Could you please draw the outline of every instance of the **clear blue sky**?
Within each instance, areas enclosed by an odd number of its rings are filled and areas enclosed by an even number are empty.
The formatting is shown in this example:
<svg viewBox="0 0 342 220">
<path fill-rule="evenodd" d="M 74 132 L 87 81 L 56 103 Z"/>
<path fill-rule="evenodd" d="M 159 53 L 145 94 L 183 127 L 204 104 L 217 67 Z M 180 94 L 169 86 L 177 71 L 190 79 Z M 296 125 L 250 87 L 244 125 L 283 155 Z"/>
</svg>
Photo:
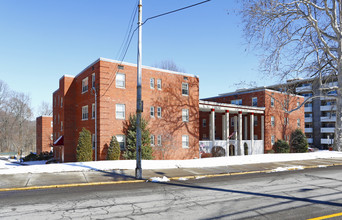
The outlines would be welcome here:
<svg viewBox="0 0 342 220">
<path fill-rule="evenodd" d="M 0 74 L 0 79 L 7 83 L 12 90 L 23 92 L 31 96 L 31 104 L 36 114 L 38 106 L 44 101 L 52 103 L 52 94 L 58 87 L 59 78 L 64 74 L 75 75 L 92 62 L 101 57 L 113 59 L 118 59 L 118 52 L 124 39 L 132 12 L 138 0 L 0 0 L 0 59 L 1 63 Z M 204 98 L 227 92 L 233 91 L 237 88 L 234 84 L 243 81 L 256 81 L 259 86 L 275 83 L 277 79 L 269 79 L 262 77 L 258 70 L 259 60 L 243 39 L 241 18 L 235 12 L 240 10 L 236 0 L 213 0 L 204 4 L 172 14 L 148 21 L 143 27 L 143 65 L 151 66 L 162 60 L 172 60 L 179 66 L 191 74 L 200 75 L 200 97 Z M 202 1 L 200 0 L 143 0 L 143 19 Z M 136 34 L 124 61 L 136 64 Z"/>
</svg>

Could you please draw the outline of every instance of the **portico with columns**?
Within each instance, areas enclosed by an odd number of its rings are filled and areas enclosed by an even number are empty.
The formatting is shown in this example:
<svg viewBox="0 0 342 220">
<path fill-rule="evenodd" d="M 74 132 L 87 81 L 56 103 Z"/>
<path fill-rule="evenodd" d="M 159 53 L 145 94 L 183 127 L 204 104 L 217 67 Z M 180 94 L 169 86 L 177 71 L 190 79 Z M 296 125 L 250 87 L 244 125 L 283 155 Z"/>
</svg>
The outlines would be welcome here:
<svg viewBox="0 0 342 220">
<path fill-rule="evenodd" d="M 230 104 L 213 102 L 200 100 L 199 104 L 200 116 L 200 153 L 212 154 L 212 147 L 220 147 L 224 149 L 225 156 L 260 154 L 264 153 L 264 119 L 265 107 L 259 107 L 245 106 Z"/>
</svg>

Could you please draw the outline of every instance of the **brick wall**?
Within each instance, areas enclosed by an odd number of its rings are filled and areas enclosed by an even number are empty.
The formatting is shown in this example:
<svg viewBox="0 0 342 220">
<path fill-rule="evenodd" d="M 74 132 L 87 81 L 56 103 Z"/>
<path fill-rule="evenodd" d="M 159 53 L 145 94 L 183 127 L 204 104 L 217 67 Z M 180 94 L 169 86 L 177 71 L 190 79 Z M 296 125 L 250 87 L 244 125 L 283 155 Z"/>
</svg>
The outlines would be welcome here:
<svg viewBox="0 0 342 220">
<path fill-rule="evenodd" d="M 50 116 L 41 116 L 36 118 L 36 153 L 39 154 L 46 151 L 49 152 L 51 151 L 51 146 L 52 142 L 51 138 L 52 130 L 51 121 L 52 123 L 52 117 Z"/>
</svg>

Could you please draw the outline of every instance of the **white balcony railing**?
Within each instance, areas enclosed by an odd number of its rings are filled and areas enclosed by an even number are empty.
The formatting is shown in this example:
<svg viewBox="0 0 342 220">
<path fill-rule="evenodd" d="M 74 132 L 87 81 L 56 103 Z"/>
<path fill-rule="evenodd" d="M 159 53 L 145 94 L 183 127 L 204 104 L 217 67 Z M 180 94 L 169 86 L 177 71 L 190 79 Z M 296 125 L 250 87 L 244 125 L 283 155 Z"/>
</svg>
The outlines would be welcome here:
<svg viewBox="0 0 342 220">
<path fill-rule="evenodd" d="M 312 86 L 311 85 L 309 86 L 297 87 L 296 90 L 297 93 L 302 92 L 312 91 Z"/>
<path fill-rule="evenodd" d="M 304 112 L 312 112 L 312 107 L 304 107 Z"/>
<path fill-rule="evenodd" d="M 307 138 L 308 143 L 311 144 L 313 143 L 313 138 Z"/>
<path fill-rule="evenodd" d="M 305 117 L 305 122 L 312 122 L 312 117 Z"/>
<path fill-rule="evenodd" d="M 335 127 L 321 127 L 321 133 L 334 133 L 335 131 Z"/>
<path fill-rule="evenodd" d="M 321 88 L 324 89 L 333 89 L 338 87 L 338 82 L 336 81 L 337 82 L 333 82 L 322 84 Z"/>
<path fill-rule="evenodd" d="M 313 128 L 305 128 L 305 133 L 312 133 L 313 132 Z"/>
<path fill-rule="evenodd" d="M 322 138 L 321 140 L 321 144 L 329 144 L 330 145 L 334 143 L 334 140 L 332 139 L 326 139 Z"/>
<path fill-rule="evenodd" d="M 319 118 L 321 119 L 321 122 L 336 122 L 336 116 L 331 116 L 333 117 L 325 116 L 327 117 L 323 117 Z"/>
<path fill-rule="evenodd" d="M 327 105 L 323 106 L 320 106 L 320 110 L 323 111 L 336 111 L 336 105 Z"/>
</svg>

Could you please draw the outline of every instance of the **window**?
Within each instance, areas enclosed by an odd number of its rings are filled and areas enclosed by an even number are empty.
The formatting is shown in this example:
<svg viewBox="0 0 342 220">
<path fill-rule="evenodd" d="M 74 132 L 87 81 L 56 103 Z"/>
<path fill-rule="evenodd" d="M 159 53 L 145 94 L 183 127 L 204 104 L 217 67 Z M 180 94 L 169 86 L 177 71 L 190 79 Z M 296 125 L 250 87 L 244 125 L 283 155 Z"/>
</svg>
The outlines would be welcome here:
<svg viewBox="0 0 342 220">
<path fill-rule="evenodd" d="M 205 127 L 206 127 L 207 123 L 206 124 L 206 119 L 203 119 L 202 122 L 202 126 Z"/>
<path fill-rule="evenodd" d="M 182 95 L 189 95 L 188 83 L 182 83 Z"/>
<path fill-rule="evenodd" d="M 274 107 L 274 99 L 275 98 L 271 97 L 271 107 Z"/>
<path fill-rule="evenodd" d="M 155 144 L 155 139 L 154 135 L 151 135 L 150 138 L 151 142 L 151 146 L 154 146 Z"/>
<path fill-rule="evenodd" d="M 162 111 L 161 107 L 157 107 L 157 117 L 160 118 L 162 117 Z"/>
<path fill-rule="evenodd" d="M 275 125 L 275 121 L 274 116 L 271 116 L 271 126 L 274 127 Z"/>
<path fill-rule="evenodd" d="M 155 117 L 155 110 L 153 106 L 151 106 L 150 109 L 150 115 L 151 117 Z"/>
<path fill-rule="evenodd" d="M 297 102 L 297 107 L 301 106 L 300 105 L 300 102 Z"/>
<path fill-rule="evenodd" d="M 274 145 L 275 141 L 275 136 L 273 134 L 271 137 L 271 144 Z"/>
<path fill-rule="evenodd" d="M 96 118 L 95 117 L 95 103 L 93 103 L 92 106 L 92 119 Z"/>
<path fill-rule="evenodd" d="M 123 104 L 116 104 L 116 119 L 125 119 L 125 105 Z"/>
<path fill-rule="evenodd" d="M 161 79 L 157 79 L 157 89 L 160 90 L 162 89 L 162 83 Z"/>
<path fill-rule="evenodd" d="M 82 93 L 84 93 L 88 91 L 88 77 L 87 77 L 83 79 L 82 82 Z"/>
<path fill-rule="evenodd" d="M 92 76 L 92 88 L 95 88 L 95 73 L 93 73 Z"/>
<path fill-rule="evenodd" d="M 124 66 L 122 65 L 118 65 L 118 69 L 120 70 L 124 70 Z"/>
<path fill-rule="evenodd" d="M 83 106 L 82 109 L 82 120 L 88 120 L 88 106 Z"/>
<path fill-rule="evenodd" d="M 62 132 L 63 130 L 63 121 L 61 121 L 61 126 L 60 124 L 61 130 Z"/>
<path fill-rule="evenodd" d="M 51 121 L 51 127 L 53 127 L 53 121 Z"/>
<path fill-rule="evenodd" d="M 92 146 L 94 150 L 95 147 L 95 134 L 92 134 Z"/>
<path fill-rule="evenodd" d="M 242 99 L 239 99 L 235 100 L 231 100 L 231 104 L 240 105 L 242 105 Z"/>
<path fill-rule="evenodd" d="M 182 121 L 185 122 L 189 122 L 189 110 L 187 109 L 182 109 Z"/>
<path fill-rule="evenodd" d="M 117 73 L 116 76 L 116 88 L 125 88 L 125 74 L 119 73 Z"/>
<path fill-rule="evenodd" d="M 258 118 L 256 114 L 254 117 L 254 126 L 258 126 Z"/>
<path fill-rule="evenodd" d="M 156 80 L 154 78 L 150 78 L 150 88 L 153 89 L 154 89 L 154 87 L 155 85 L 154 86 L 155 82 L 154 80 Z"/>
<path fill-rule="evenodd" d="M 61 102 L 60 103 L 61 105 L 59 106 L 63 107 L 63 97 L 61 97 Z"/>
<path fill-rule="evenodd" d="M 158 135 L 157 140 L 157 145 L 160 146 L 162 145 L 162 140 L 161 135 Z"/>
<path fill-rule="evenodd" d="M 297 127 L 300 127 L 300 119 L 297 119 Z"/>
<path fill-rule="evenodd" d="M 258 105 L 257 101 L 257 97 L 253 97 L 252 100 L 252 106 L 257 106 Z"/>
<path fill-rule="evenodd" d="M 53 140 L 53 134 L 51 134 L 50 139 L 51 140 Z"/>
<path fill-rule="evenodd" d="M 185 148 L 189 148 L 189 136 L 187 135 L 182 135 L 182 147 Z"/>
<path fill-rule="evenodd" d="M 120 150 L 125 150 L 125 135 L 116 135 L 117 141 L 118 141 L 120 146 Z"/>
</svg>

